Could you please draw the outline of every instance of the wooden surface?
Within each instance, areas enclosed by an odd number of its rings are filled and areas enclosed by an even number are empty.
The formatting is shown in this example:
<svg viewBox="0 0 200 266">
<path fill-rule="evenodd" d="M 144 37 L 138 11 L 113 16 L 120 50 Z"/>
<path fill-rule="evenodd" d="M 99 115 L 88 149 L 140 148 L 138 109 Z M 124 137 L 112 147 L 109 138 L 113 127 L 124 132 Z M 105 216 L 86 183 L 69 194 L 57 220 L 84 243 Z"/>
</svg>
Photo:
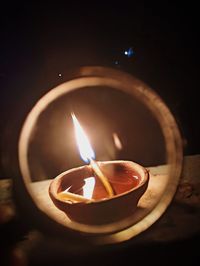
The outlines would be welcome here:
<svg viewBox="0 0 200 266">
<path fill-rule="evenodd" d="M 184 158 L 183 169 L 179 185 L 176 193 L 174 198 L 172 202 L 164 214 L 150 229 L 145 232 L 141 238 L 143 238 L 147 241 L 161 242 L 178 241 L 192 237 L 200 234 L 200 155 L 195 155 L 193 156 L 188 156 Z M 156 174 L 161 170 L 158 168 L 163 168 L 163 174 L 166 170 L 165 166 L 162 166 L 151 169 L 154 174 Z"/>
<path fill-rule="evenodd" d="M 164 191 L 167 180 L 167 173 L 162 174 L 161 172 L 158 174 L 151 174 L 148 186 L 148 188 L 145 193 L 140 199 L 138 203 L 138 206 L 136 210 L 133 214 L 129 223 L 131 225 L 136 223 L 142 219 L 151 211 L 158 201 Z M 30 190 L 33 197 L 39 209 L 41 210 L 59 223 L 67 227 L 71 222 L 64 212 L 63 212 L 56 207 L 50 198 L 48 193 L 49 185 L 52 180 L 48 180 L 41 181 L 35 182 L 30 183 Z M 113 228 L 109 228 L 106 232 L 112 232 Z M 163 169 L 161 166 L 160 170 L 161 170 Z M 150 168 L 150 172 L 152 172 L 151 170 Z"/>
<path fill-rule="evenodd" d="M 200 231 L 200 162 L 200 155 L 195 155 L 193 156 L 188 156 L 184 158 L 183 170 L 179 186 L 178 187 L 177 192 L 170 206 L 161 218 L 149 229 L 143 234 L 143 241 L 166 241 L 180 239 L 184 238 L 197 233 Z M 136 220 L 137 220 L 144 216 L 148 210 L 156 202 L 160 195 L 155 193 L 160 185 L 161 187 L 167 173 L 167 165 L 149 168 L 152 175 L 150 185 L 146 194 L 141 199 L 139 203 L 140 208 L 138 210 L 138 217 L 136 214 Z M 70 221 L 64 213 L 56 208 L 49 197 L 48 192 L 48 187 L 51 180 L 46 180 L 44 181 L 31 183 L 32 189 L 41 205 L 39 207 L 45 212 L 49 212 L 51 217 L 55 219 L 60 223 L 65 225 L 70 222 Z M 14 218 L 16 214 L 15 208 L 15 204 L 12 199 L 12 183 L 11 179 L 0 180 L 0 224 L 5 223 Z M 150 203 L 149 198 L 153 199 L 155 201 Z"/>
<path fill-rule="evenodd" d="M 16 211 L 15 204 L 12 197 L 12 181 L 8 179 L 0 181 L 0 226 L 1 224 L 0 259 L 1 265 L 59 265 L 57 263 L 73 265 L 93 265 L 94 259 L 97 266 L 104 265 L 124 265 L 124 260 L 130 260 L 134 253 L 134 259 L 136 263 L 142 265 L 148 261 L 149 265 L 168 265 L 174 261 L 182 262 L 182 265 L 197 265 L 198 256 L 198 244 L 195 244 L 195 240 L 199 241 L 200 229 L 200 155 L 186 156 L 184 161 L 182 177 L 175 196 L 171 204 L 160 219 L 144 232 L 127 245 L 113 246 L 116 248 L 106 248 L 96 251 L 93 250 L 85 255 L 80 248 L 72 245 L 70 241 L 66 243 L 46 235 L 33 228 L 27 229 L 25 221 L 21 221 L 19 215 Z M 151 167 L 151 172 L 155 178 L 161 174 L 165 175 L 167 170 L 166 166 Z M 40 188 L 43 195 L 43 189 L 47 189 L 47 186 L 41 186 Z M 3 238 L 3 232 L 6 237 Z"/>
</svg>

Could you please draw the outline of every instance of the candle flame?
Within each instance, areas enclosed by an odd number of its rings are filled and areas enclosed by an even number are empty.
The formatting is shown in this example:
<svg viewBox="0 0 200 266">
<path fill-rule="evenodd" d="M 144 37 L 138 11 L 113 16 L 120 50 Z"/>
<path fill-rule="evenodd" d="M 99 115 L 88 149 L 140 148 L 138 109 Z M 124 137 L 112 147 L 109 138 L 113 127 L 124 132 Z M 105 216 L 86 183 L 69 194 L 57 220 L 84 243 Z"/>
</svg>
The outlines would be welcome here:
<svg viewBox="0 0 200 266">
<path fill-rule="evenodd" d="M 83 196 L 88 199 L 92 199 L 93 192 L 94 190 L 95 182 L 95 178 L 93 177 L 88 177 L 90 178 L 86 178 L 85 181 L 85 185 L 83 187 Z"/>
<path fill-rule="evenodd" d="M 95 159 L 95 154 L 92 148 L 88 138 L 80 124 L 74 113 L 71 114 L 74 126 L 76 140 L 80 155 L 83 161 L 84 161 L 87 163 L 91 161 L 93 159 Z"/>
</svg>

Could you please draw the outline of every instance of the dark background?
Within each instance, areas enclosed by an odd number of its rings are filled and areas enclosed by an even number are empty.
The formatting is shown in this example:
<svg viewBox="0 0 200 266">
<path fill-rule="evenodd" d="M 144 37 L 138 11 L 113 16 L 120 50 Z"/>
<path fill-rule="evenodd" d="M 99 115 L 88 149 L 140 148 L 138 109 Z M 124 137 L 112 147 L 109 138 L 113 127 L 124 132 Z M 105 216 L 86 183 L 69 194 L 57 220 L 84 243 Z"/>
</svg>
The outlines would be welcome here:
<svg viewBox="0 0 200 266">
<path fill-rule="evenodd" d="M 47 91 L 63 81 L 73 67 L 88 65 L 100 65 L 114 67 L 130 72 L 151 86 L 165 101 L 177 119 L 184 141 L 184 155 L 200 153 L 199 135 L 200 131 L 198 112 L 199 93 L 199 55 L 198 8 L 194 1 L 187 2 L 183 1 L 179 2 L 161 1 L 155 4 L 150 0 L 146 5 L 140 1 L 124 1 L 101 3 L 80 1 L 73 4 L 67 1 L 63 4 L 58 2 L 35 4 L 27 1 L 23 4 L 17 2 L 13 3 L 8 3 L 1 8 L 0 55 L 0 111 L 1 115 L 0 126 L 0 178 L 10 177 L 13 173 L 16 160 L 16 145 L 20 128 L 24 118 L 35 102 Z M 172 256 L 176 256 L 174 249 L 178 250 L 179 258 L 182 262 L 181 256 L 190 260 L 190 255 L 194 257 L 195 239 L 190 240 L 171 246 L 166 246 L 166 252 Z M 128 47 L 133 47 L 134 55 L 129 58 L 123 54 Z M 131 258 L 131 247 L 125 253 Z M 164 255 L 164 249 L 160 251 L 160 260 Z M 151 251 L 155 255 L 155 249 L 151 246 Z M 110 256 L 109 263 L 114 264 Z M 143 255 L 141 250 L 137 253 Z M 116 66 L 115 61 L 120 62 Z M 116 265 L 117 260 L 113 260 Z"/>
<path fill-rule="evenodd" d="M 0 66 L 0 82 L 1 94 L 0 105 L 1 119 L 0 123 L 1 171 L 1 176 L 10 175 L 15 153 L 13 149 L 16 145 L 20 128 L 23 120 L 36 101 L 46 92 L 58 84 L 62 83 L 72 68 L 87 65 L 100 65 L 119 68 L 131 73 L 151 86 L 165 101 L 177 119 L 184 141 L 185 154 L 195 154 L 200 152 L 199 140 L 198 101 L 199 79 L 198 72 L 199 68 L 198 25 L 198 7 L 193 3 L 170 4 L 167 0 L 161 3 L 152 3 L 145 4 L 139 1 L 132 1 L 96 4 L 81 2 L 71 3 L 67 1 L 65 4 L 59 3 L 43 3 L 37 5 L 32 2 L 8 4 L 2 8 L 1 19 Z M 134 55 L 129 58 L 123 54 L 128 47 L 133 47 Z M 114 63 L 118 61 L 118 66 Z"/>
</svg>

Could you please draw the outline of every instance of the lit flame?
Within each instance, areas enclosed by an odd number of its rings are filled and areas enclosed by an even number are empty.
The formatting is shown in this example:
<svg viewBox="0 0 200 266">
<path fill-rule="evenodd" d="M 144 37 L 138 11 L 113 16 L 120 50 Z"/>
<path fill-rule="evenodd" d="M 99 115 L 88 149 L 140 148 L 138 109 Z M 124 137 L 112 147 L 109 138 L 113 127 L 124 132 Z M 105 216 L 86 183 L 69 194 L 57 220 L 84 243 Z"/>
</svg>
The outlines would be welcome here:
<svg viewBox="0 0 200 266">
<path fill-rule="evenodd" d="M 85 133 L 79 122 L 74 113 L 71 114 L 74 126 L 75 131 L 75 135 L 80 154 L 81 158 L 87 163 L 90 163 L 90 165 L 93 171 L 98 177 L 101 181 L 107 192 L 109 196 L 110 197 L 114 195 L 114 192 L 109 182 L 106 177 L 102 172 L 97 163 L 96 161 L 95 163 L 95 154 Z M 93 193 L 94 185 L 94 180 L 91 186 L 90 182 L 88 186 L 86 181 L 86 183 L 85 190 L 89 188 L 91 189 L 88 189 L 93 191 L 91 192 L 86 192 L 90 194 Z M 93 189 L 90 188 L 93 186 Z"/>
<path fill-rule="evenodd" d="M 80 155 L 83 161 L 87 162 L 86 163 L 90 162 L 90 160 L 95 159 L 95 154 L 92 148 L 88 138 L 80 124 L 74 113 L 71 114 L 72 117 L 75 131 L 76 141 L 79 149 Z"/>
<path fill-rule="evenodd" d="M 83 196 L 88 199 L 92 199 L 93 192 L 94 190 L 95 183 L 95 179 L 94 177 L 90 177 L 85 179 L 85 185 L 81 188 L 83 188 Z"/>
</svg>

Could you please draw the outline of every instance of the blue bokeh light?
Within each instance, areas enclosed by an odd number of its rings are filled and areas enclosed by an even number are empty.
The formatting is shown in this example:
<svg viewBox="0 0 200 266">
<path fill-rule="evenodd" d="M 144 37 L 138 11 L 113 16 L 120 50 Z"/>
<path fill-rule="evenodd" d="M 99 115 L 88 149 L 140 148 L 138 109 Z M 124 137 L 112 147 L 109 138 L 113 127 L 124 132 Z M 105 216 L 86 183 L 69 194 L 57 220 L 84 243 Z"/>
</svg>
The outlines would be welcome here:
<svg viewBox="0 0 200 266">
<path fill-rule="evenodd" d="M 125 55 L 130 58 L 131 57 L 136 53 L 134 52 L 132 47 L 128 48 L 128 49 L 124 51 L 124 55 Z"/>
</svg>

